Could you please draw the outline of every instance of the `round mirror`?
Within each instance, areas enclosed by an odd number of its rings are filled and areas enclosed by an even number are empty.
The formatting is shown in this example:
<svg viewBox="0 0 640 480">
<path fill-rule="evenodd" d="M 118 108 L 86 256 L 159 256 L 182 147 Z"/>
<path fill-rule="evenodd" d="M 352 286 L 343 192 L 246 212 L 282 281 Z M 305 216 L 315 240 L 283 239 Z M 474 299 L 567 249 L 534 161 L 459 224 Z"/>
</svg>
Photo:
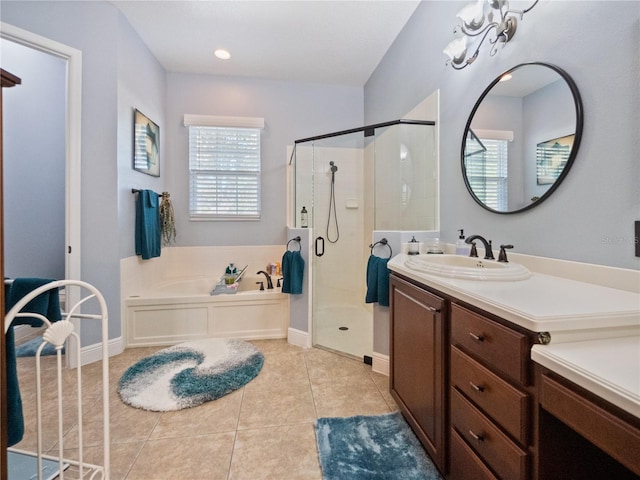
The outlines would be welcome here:
<svg viewBox="0 0 640 480">
<path fill-rule="evenodd" d="M 548 198 L 566 176 L 577 154 L 582 134 L 583 116 L 581 99 L 576 85 L 568 74 L 556 66 L 542 63 L 527 63 L 512 68 L 495 79 L 482 94 L 472 110 L 466 126 L 462 144 L 462 170 L 466 186 L 473 197 L 482 207 L 496 213 L 515 213 L 530 209 Z"/>
</svg>

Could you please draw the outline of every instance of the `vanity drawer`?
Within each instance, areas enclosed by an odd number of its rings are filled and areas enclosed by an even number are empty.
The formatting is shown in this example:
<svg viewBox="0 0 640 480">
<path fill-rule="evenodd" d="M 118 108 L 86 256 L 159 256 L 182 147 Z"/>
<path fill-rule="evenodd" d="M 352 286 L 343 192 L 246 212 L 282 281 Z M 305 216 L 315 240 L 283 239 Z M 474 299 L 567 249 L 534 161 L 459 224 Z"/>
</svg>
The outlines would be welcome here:
<svg viewBox="0 0 640 480">
<path fill-rule="evenodd" d="M 497 473 L 500 478 L 507 480 L 522 480 L 527 478 L 527 453 L 513 442 L 456 390 L 451 388 L 451 425 L 475 452 Z"/>
<path fill-rule="evenodd" d="M 480 408 L 523 444 L 527 442 L 528 395 L 515 388 L 489 370 L 472 359 L 457 348 L 451 346 L 451 385 L 461 391 Z"/>
<path fill-rule="evenodd" d="M 454 429 L 451 430 L 450 451 L 450 480 L 498 480 L 488 468 L 459 435 Z"/>
<path fill-rule="evenodd" d="M 528 341 L 525 335 L 503 326 L 498 323 L 452 303 L 451 318 L 451 344 L 461 346 L 465 350 L 472 353 L 495 368 L 505 373 L 521 383 L 527 384 Z"/>
</svg>

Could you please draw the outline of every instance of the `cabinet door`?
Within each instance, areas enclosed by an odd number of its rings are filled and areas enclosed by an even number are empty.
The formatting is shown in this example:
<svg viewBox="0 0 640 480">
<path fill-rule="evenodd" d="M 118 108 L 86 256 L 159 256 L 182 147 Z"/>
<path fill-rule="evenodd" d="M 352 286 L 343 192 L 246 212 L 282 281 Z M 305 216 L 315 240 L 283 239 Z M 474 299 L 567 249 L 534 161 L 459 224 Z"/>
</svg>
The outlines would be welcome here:
<svg viewBox="0 0 640 480">
<path fill-rule="evenodd" d="M 443 323 L 445 316 L 445 300 L 392 275 L 391 283 L 391 327 L 390 338 L 391 362 L 390 383 L 392 395 L 398 403 L 404 415 L 436 465 L 442 472 L 446 472 L 445 437 L 445 390 L 444 386 L 445 358 L 445 343 Z"/>
</svg>

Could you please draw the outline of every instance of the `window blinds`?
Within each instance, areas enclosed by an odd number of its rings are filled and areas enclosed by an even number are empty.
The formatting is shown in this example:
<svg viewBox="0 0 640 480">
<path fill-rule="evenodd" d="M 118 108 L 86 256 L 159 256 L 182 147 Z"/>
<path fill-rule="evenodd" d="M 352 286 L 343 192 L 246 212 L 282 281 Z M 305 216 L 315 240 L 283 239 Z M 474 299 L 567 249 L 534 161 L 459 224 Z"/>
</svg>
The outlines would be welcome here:
<svg viewBox="0 0 640 480">
<path fill-rule="evenodd" d="M 222 127 L 212 126 L 189 125 L 190 214 L 191 220 L 208 219 L 248 220 L 260 218 L 261 157 L 260 152 L 260 128 L 253 128 L 226 126 Z"/>
<path fill-rule="evenodd" d="M 467 177 L 474 194 L 487 206 L 498 211 L 504 211 L 508 209 L 508 140 L 499 140 L 479 138 L 485 150 L 466 157 L 465 162 Z"/>
</svg>

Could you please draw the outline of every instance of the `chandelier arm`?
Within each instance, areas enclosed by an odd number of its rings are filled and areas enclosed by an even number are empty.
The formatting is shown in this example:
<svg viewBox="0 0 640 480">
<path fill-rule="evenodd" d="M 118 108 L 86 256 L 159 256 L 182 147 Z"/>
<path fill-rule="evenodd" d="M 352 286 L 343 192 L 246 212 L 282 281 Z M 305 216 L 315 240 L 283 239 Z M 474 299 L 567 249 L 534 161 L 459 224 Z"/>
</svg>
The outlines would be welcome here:
<svg viewBox="0 0 640 480">
<path fill-rule="evenodd" d="M 539 1 L 540 0 L 535 0 L 533 4 L 526 9 L 524 10 L 510 10 L 512 9 L 507 10 L 504 14 L 505 16 L 510 13 L 517 14 L 519 14 L 521 21 L 523 18 L 524 14 L 528 12 L 534 8 Z"/>
<path fill-rule="evenodd" d="M 481 35 L 486 32 L 492 28 L 496 28 L 499 24 L 496 22 L 490 22 L 492 23 L 488 23 L 485 27 L 478 31 L 474 33 L 467 30 L 464 26 L 464 24 L 459 24 L 455 27 L 458 28 L 459 27 L 464 34 L 470 37 L 475 37 Z M 454 29 L 454 33 L 457 33 L 455 28 Z"/>
</svg>

